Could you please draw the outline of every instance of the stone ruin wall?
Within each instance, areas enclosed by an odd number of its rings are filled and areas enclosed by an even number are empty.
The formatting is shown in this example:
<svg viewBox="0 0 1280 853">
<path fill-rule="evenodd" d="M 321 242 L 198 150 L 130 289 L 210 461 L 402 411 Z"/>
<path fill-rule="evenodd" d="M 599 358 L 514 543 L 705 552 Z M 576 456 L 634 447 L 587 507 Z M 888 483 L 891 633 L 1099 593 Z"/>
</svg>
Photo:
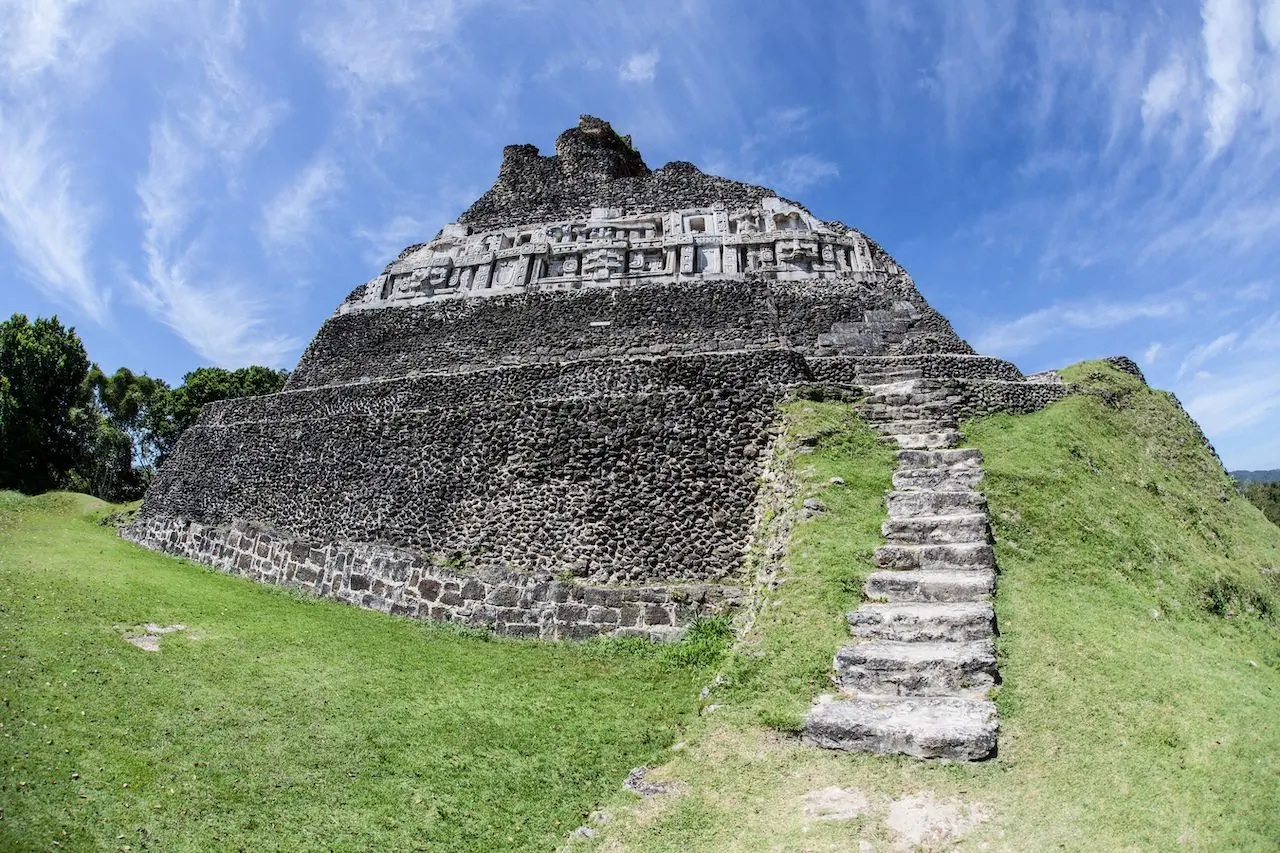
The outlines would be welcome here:
<svg viewBox="0 0 1280 853">
<path fill-rule="evenodd" d="M 351 603 L 403 615 L 488 626 L 505 635 L 571 639 L 598 634 L 667 637 L 697 614 L 721 612 L 743 598 L 761 467 L 768 456 L 780 402 L 805 384 L 856 385 L 859 372 L 886 358 L 954 383 L 954 402 L 968 413 L 1039 408 L 1062 389 L 1026 381 L 1012 364 L 974 355 L 892 259 L 857 230 L 819 219 L 768 190 L 704 175 L 685 163 L 650 172 L 624 139 L 584 118 L 583 125 L 562 135 L 553 158 L 509 147 L 495 187 L 433 241 L 409 247 L 382 274 L 354 291 L 318 332 L 281 394 L 208 405 L 158 474 L 126 538 L 263 582 L 288 584 Z"/>
<path fill-rule="evenodd" d="M 146 514 L 224 526 L 242 518 L 314 541 L 368 542 L 414 550 L 457 568 L 524 572 L 597 584 L 706 583 L 738 578 L 750 531 L 759 455 L 768 445 L 778 402 L 787 387 L 805 379 L 804 361 L 793 353 L 760 353 L 515 369 L 441 375 L 385 384 L 410 386 L 381 398 L 366 388 L 347 399 L 335 388 L 299 391 L 214 406 L 183 439 L 174 463 L 164 466 L 148 494 Z M 562 395 L 565 385 L 590 385 Z"/>
</svg>

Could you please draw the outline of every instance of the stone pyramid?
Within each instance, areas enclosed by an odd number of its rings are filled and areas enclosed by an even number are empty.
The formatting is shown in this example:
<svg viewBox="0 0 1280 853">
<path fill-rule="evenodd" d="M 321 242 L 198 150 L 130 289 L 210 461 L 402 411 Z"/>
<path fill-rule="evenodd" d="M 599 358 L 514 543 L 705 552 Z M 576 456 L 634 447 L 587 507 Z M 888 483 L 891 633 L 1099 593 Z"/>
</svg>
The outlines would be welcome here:
<svg viewBox="0 0 1280 853">
<path fill-rule="evenodd" d="M 995 747 L 993 630 L 994 557 L 989 543 L 978 451 L 956 448 L 960 418 L 996 410 L 1031 411 L 1063 395 L 1061 385 L 1024 376 L 1009 362 L 977 355 L 925 301 L 906 272 L 866 235 L 761 188 L 709 175 L 678 161 L 652 171 L 631 144 L 606 122 L 585 115 L 544 157 L 532 146 L 508 146 L 495 185 L 431 241 L 408 247 L 376 277 L 356 288 L 318 331 L 281 394 L 210 404 L 157 475 L 127 538 L 265 583 L 286 584 L 383 612 L 490 628 L 498 634 L 556 639 L 603 635 L 669 638 L 696 616 L 730 611 L 751 595 L 747 553 L 756 533 L 761 476 L 768 464 L 779 402 L 803 386 L 862 388 L 861 412 L 902 447 L 876 572 L 866 583 L 868 603 L 850 616 L 853 637 L 834 659 L 839 695 L 814 707 L 806 736 L 822 746 L 963 759 L 985 758 Z"/>
</svg>

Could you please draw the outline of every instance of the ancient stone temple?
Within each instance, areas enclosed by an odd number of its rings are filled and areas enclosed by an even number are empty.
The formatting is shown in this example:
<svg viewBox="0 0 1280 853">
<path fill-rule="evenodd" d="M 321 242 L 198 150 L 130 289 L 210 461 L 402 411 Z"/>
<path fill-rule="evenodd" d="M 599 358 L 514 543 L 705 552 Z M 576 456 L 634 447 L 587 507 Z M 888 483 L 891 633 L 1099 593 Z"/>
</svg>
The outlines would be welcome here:
<svg viewBox="0 0 1280 853">
<path fill-rule="evenodd" d="M 671 636 L 697 614 L 723 612 L 751 593 L 747 556 L 755 530 L 759 487 L 782 401 L 799 387 L 827 383 L 868 389 L 863 412 L 906 448 L 878 572 L 867 591 L 881 609 L 852 615 L 864 650 L 837 657 L 837 680 L 853 694 L 951 697 L 994 745 L 994 722 L 980 694 L 995 678 L 990 648 L 994 570 L 980 495 L 971 489 L 981 471 L 974 451 L 950 451 L 958 418 L 981 411 L 1035 408 L 1062 394 L 1052 382 L 1027 381 L 1011 363 L 977 355 L 925 301 L 906 272 L 869 237 L 767 190 L 708 175 L 681 161 L 653 170 L 607 122 L 587 117 L 557 139 L 554 157 L 529 146 L 508 146 L 494 186 L 431 241 L 406 248 L 382 273 L 354 290 L 320 329 L 280 394 L 209 405 L 156 477 L 128 538 L 263 582 L 289 584 L 366 607 L 414 617 L 490 627 L 499 634 L 555 639 L 607 635 Z M 979 758 L 980 747 L 955 747 L 956 734 L 894 736 L 895 717 L 876 704 L 865 733 L 843 717 L 857 697 L 815 710 L 810 736 L 827 745 Z"/>
</svg>

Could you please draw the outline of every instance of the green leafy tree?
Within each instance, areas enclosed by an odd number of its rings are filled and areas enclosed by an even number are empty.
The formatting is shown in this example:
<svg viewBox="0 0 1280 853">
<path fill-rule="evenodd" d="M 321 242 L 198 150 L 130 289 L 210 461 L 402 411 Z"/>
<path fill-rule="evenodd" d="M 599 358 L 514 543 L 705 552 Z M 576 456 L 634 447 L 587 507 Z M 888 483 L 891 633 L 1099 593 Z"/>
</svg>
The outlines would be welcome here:
<svg viewBox="0 0 1280 853">
<path fill-rule="evenodd" d="M 1250 482 L 1241 484 L 1241 490 L 1245 497 L 1261 509 L 1265 516 L 1275 524 L 1280 525 L 1280 482 Z"/>
<path fill-rule="evenodd" d="M 140 423 L 148 449 L 154 453 L 157 466 L 170 455 L 182 434 L 198 419 L 202 407 L 208 402 L 274 393 L 282 389 L 289 375 L 287 371 L 257 366 L 251 366 L 231 371 L 214 367 L 200 368 L 185 374 L 182 385 L 159 394 L 152 403 L 144 408 Z"/>
<path fill-rule="evenodd" d="M 72 328 L 64 328 L 56 317 L 31 320 L 17 312 L 8 320 L 0 323 L 0 486 L 34 494 L 64 485 L 69 473 L 83 457 L 86 433 L 91 427 L 93 402 L 86 381 L 90 365 L 84 346 Z"/>
<path fill-rule="evenodd" d="M 147 414 L 169 389 L 165 382 L 123 367 L 109 376 L 95 364 L 91 367 L 86 380 L 91 394 L 97 405 L 87 417 L 82 456 L 71 482 L 72 487 L 110 501 L 128 501 L 142 496 L 153 470 L 149 463 L 154 455 L 147 443 L 148 435 L 144 425 Z"/>
</svg>

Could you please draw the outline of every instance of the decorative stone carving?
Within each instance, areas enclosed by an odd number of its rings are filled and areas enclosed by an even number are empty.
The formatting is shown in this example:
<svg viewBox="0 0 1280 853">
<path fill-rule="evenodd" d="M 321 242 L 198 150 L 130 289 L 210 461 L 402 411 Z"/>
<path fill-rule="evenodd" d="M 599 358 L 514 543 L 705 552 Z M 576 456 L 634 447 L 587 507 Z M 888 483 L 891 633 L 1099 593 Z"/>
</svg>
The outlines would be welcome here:
<svg viewBox="0 0 1280 853">
<path fill-rule="evenodd" d="M 338 308 L 340 312 L 398 305 L 416 305 L 426 300 L 487 297 L 538 286 L 543 281 L 553 289 L 637 284 L 664 277 L 669 280 L 727 277 L 751 274 L 791 281 L 849 276 L 884 276 L 902 274 L 895 264 L 878 268 L 868 242 L 859 232 L 826 224 L 798 206 L 775 197 L 764 197 L 757 206 L 730 210 L 719 206 L 627 215 L 619 208 L 596 207 L 583 219 L 524 225 L 475 233 L 463 224 L 448 225 L 434 241 L 409 249 L 380 276 Z"/>
</svg>

